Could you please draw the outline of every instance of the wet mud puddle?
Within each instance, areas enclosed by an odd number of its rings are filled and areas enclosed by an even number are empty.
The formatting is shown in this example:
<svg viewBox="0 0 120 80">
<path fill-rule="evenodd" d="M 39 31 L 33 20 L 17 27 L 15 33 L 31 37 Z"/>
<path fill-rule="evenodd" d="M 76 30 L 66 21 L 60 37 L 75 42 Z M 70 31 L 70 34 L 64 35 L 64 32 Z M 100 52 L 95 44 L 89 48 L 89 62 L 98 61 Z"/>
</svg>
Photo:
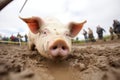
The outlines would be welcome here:
<svg viewBox="0 0 120 80">
<path fill-rule="evenodd" d="M 76 78 L 74 73 L 74 69 L 70 67 L 70 65 L 68 63 L 64 62 L 57 63 L 51 62 L 53 63 L 48 63 L 47 67 L 48 66 L 49 73 L 54 77 L 54 80 L 77 80 L 74 78 Z"/>
</svg>

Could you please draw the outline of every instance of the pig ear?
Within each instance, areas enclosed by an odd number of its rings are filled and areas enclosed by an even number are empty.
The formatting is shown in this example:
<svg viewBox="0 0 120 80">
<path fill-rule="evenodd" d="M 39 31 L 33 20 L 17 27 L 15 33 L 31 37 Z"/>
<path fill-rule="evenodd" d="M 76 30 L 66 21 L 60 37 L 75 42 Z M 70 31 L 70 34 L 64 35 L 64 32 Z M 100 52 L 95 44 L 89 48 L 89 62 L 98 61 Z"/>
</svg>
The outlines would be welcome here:
<svg viewBox="0 0 120 80">
<path fill-rule="evenodd" d="M 79 33 L 83 26 L 87 21 L 85 20 L 84 22 L 80 23 L 76 23 L 72 22 L 69 24 L 70 32 L 71 33 L 70 36 L 73 37 L 74 37 Z"/>
<path fill-rule="evenodd" d="M 39 29 L 42 24 L 43 24 L 42 20 L 38 17 L 25 18 L 21 18 L 20 16 L 20 20 L 21 19 L 25 22 L 26 22 L 28 26 L 32 33 L 33 32 L 35 34 L 39 32 Z"/>
</svg>

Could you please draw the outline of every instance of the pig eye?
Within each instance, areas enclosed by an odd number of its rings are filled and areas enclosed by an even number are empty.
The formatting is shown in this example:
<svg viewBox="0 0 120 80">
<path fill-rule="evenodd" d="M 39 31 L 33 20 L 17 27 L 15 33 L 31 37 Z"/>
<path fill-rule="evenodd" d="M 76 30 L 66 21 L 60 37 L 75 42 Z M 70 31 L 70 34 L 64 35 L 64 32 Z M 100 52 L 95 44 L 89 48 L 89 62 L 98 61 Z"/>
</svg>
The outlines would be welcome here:
<svg viewBox="0 0 120 80">
<path fill-rule="evenodd" d="M 65 35 L 69 37 L 70 37 L 70 36 L 69 32 L 65 32 Z"/>
<path fill-rule="evenodd" d="M 44 31 L 43 34 L 47 34 L 48 33 Z"/>
<path fill-rule="evenodd" d="M 47 34 L 50 32 L 46 29 L 42 30 L 41 34 L 42 32 L 42 35 L 47 36 Z"/>
<path fill-rule="evenodd" d="M 46 35 L 48 33 L 46 31 L 42 31 L 42 34 Z"/>
<path fill-rule="evenodd" d="M 69 34 L 66 34 L 66 36 L 69 36 Z"/>
</svg>

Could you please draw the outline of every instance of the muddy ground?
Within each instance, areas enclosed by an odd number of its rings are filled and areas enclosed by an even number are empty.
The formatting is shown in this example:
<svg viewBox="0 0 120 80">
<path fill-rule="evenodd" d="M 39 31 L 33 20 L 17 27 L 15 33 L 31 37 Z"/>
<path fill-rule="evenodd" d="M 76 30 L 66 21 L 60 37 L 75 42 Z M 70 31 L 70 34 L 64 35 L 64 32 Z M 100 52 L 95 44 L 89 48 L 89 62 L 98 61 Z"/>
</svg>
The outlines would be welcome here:
<svg viewBox="0 0 120 80">
<path fill-rule="evenodd" d="M 80 45 L 73 45 L 72 52 L 73 54 L 71 55 L 66 59 L 62 61 L 53 61 L 46 59 L 39 54 L 38 53 L 37 51 L 28 51 L 27 47 L 26 45 L 18 46 L 20 45 L 4 44 L 0 44 L 0 80 L 120 80 L 120 41 L 110 41 L 110 42 L 88 43 Z"/>
</svg>

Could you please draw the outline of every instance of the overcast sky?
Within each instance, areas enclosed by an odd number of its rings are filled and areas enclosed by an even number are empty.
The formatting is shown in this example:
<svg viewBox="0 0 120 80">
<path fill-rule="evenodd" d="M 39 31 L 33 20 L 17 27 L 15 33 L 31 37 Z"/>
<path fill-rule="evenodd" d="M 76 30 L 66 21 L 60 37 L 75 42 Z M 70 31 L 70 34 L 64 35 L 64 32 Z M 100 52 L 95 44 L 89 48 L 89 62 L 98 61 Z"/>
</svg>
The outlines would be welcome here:
<svg viewBox="0 0 120 80">
<path fill-rule="evenodd" d="M 106 34 L 105 32 L 104 35 L 108 35 L 109 34 L 109 30 L 108 30 L 111 25 L 112 27 L 113 21 L 114 19 L 118 19 L 120 22 L 120 9 L 119 4 L 120 6 L 120 0 L 28 0 L 28 1 L 23 9 L 21 13 L 19 13 L 20 10 L 25 1 L 26 0 L 15 0 L 13 1 L 1 11 L 0 12 L 0 34 L 10 36 L 11 34 L 16 35 L 19 31 L 21 34 L 25 34 L 28 33 L 28 29 L 29 30 L 26 24 L 19 19 L 19 16 L 24 17 L 38 16 L 42 18 L 49 16 L 52 16 L 57 18 L 61 20 L 60 21 L 66 24 L 71 21 L 81 22 L 85 20 L 87 20 L 87 22 L 84 26 L 83 28 L 87 30 L 88 26 L 89 27 L 94 30 L 93 31 L 96 38 L 97 37 L 96 30 L 96 26 L 99 25 L 105 29 L 106 30 Z M 81 38 L 80 39 L 84 38 L 82 34 L 83 31 L 81 30 L 77 37 Z"/>
</svg>

